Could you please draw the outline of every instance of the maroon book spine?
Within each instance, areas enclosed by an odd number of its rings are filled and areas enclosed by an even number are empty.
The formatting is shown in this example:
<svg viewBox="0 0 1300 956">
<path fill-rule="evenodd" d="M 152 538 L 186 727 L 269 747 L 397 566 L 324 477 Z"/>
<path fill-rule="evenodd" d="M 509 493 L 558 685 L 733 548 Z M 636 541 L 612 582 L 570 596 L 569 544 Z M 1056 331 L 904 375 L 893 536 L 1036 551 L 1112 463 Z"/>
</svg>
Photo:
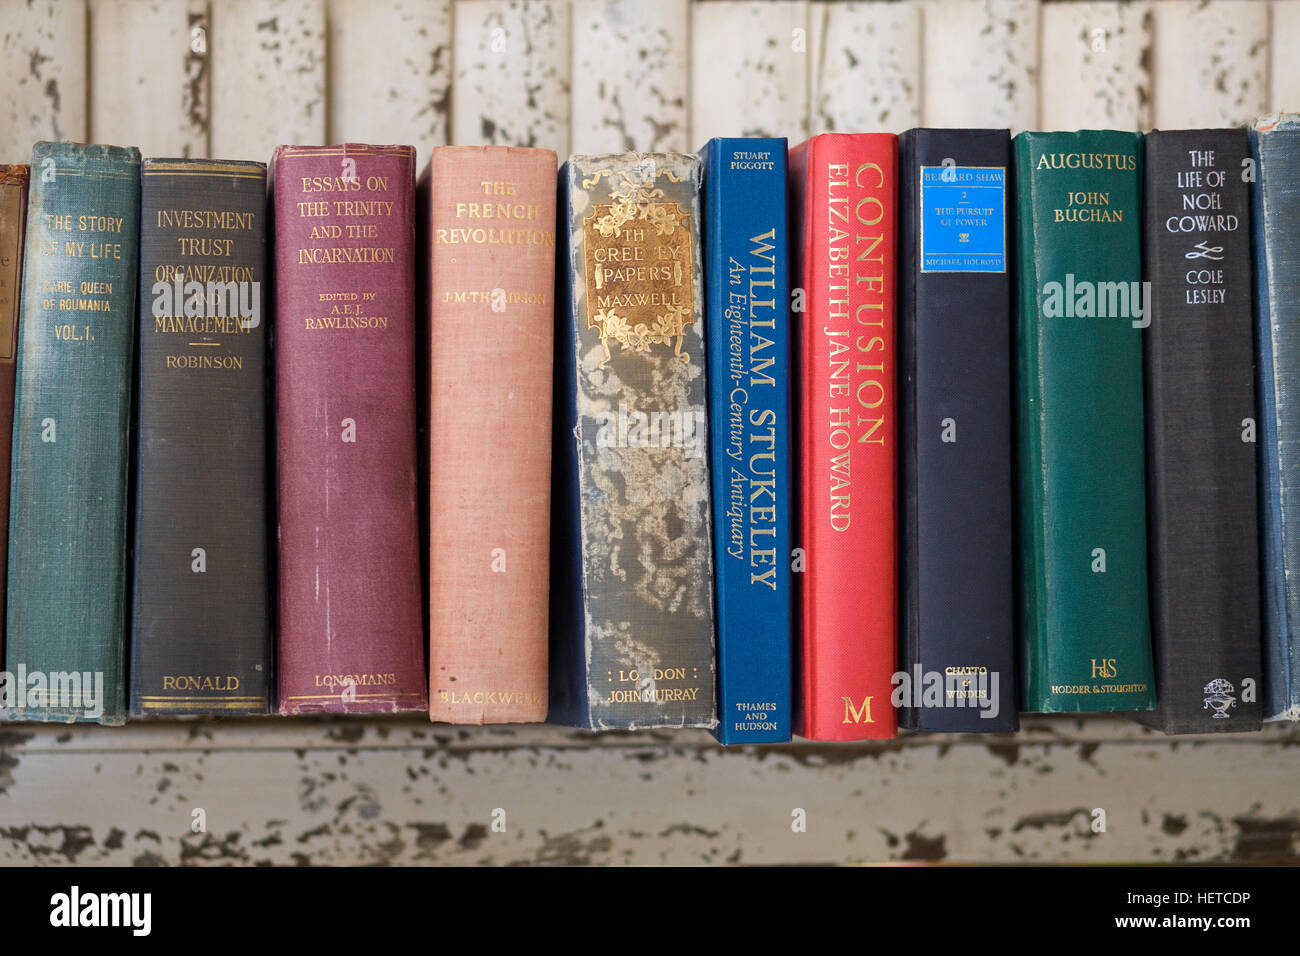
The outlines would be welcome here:
<svg viewBox="0 0 1300 956">
<path fill-rule="evenodd" d="M 279 707 L 281 714 L 386 712 L 427 709 L 416 493 L 415 284 L 415 152 L 410 146 L 345 145 L 323 147 L 280 146 L 274 154 L 272 196 L 275 232 L 279 575 Z"/>
</svg>

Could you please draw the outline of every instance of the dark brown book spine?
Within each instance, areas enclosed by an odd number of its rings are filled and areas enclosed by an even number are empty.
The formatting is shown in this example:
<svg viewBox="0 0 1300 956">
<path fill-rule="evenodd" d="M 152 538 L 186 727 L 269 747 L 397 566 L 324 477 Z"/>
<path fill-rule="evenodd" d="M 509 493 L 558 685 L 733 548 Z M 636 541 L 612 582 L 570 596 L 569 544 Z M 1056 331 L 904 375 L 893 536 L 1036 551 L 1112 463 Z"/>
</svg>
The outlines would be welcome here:
<svg viewBox="0 0 1300 956">
<path fill-rule="evenodd" d="M 0 584 L 6 580 L 8 526 L 10 501 L 9 488 L 19 309 L 27 205 L 28 169 L 26 165 L 0 165 Z M 4 639 L 4 588 L 0 586 L 0 655 L 2 655 Z"/>
</svg>

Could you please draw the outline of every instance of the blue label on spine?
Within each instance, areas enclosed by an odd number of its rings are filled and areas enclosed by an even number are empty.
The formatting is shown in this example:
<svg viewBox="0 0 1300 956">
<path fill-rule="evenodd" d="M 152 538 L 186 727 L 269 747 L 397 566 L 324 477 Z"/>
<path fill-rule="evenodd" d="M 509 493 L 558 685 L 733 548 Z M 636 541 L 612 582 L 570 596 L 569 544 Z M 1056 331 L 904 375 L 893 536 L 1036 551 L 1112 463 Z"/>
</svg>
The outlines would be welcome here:
<svg viewBox="0 0 1300 956">
<path fill-rule="evenodd" d="M 1005 169 L 1000 167 L 922 167 L 920 187 L 921 223 L 921 272 L 1005 272 Z"/>
</svg>

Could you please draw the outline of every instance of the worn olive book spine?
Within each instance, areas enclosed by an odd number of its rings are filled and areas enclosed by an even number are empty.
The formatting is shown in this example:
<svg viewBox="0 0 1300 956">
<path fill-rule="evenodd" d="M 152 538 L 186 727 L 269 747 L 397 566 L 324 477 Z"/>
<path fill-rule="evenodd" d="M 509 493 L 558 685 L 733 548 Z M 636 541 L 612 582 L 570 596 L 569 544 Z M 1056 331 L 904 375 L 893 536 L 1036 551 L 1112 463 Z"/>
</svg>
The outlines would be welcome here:
<svg viewBox="0 0 1300 956">
<path fill-rule="evenodd" d="M 704 310 L 700 233 L 700 163 L 695 157 L 674 152 L 572 156 L 561 171 L 562 298 L 557 312 L 551 556 L 550 721 L 595 730 L 716 726 L 716 696 Z"/>
<path fill-rule="evenodd" d="M 127 596 L 127 478 L 139 232 L 140 154 L 136 148 L 39 142 L 33 149 L 19 338 L 12 453 L 6 668 L 14 677 L 10 708 L 20 719 L 122 723 L 125 715 L 124 645 Z"/>
<path fill-rule="evenodd" d="M 1155 702 L 1147 587 L 1142 328 L 1145 324 L 1140 252 L 1141 136 L 1130 132 L 1092 131 L 1020 134 L 1013 140 L 1017 183 L 1017 450 L 1023 709 L 1034 712 L 1149 710 Z"/>
</svg>

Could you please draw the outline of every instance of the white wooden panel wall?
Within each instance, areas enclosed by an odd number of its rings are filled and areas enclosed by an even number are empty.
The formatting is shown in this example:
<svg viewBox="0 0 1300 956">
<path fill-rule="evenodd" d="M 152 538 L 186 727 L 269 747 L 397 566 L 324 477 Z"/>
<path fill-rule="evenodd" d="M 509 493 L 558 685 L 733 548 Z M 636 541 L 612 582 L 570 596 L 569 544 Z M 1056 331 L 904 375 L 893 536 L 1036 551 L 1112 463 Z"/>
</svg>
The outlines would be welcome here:
<svg viewBox="0 0 1300 956">
<path fill-rule="evenodd" d="M 1294 0 L 1272 0 L 1270 7 L 1269 59 L 1270 63 L 1267 112 L 1282 110 L 1296 111 L 1300 102 L 1300 56 L 1295 55 L 1300 49 L 1300 4 Z"/>
<path fill-rule="evenodd" d="M 193 67 L 205 64 L 206 28 L 201 19 L 192 24 L 190 0 L 90 0 L 90 27 L 89 138 L 95 142 L 137 145 L 145 155 L 164 157 L 205 156 L 207 148 L 207 129 L 195 86 L 203 85 L 203 76 L 191 77 Z M 206 17 L 202 5 L 195 15 Z"/>
<path fill-rule="evenodd" d="M 921 0 L 923 23 L 923 96 L 922 119 L 925 125 L 943 127 L 1009 127 L 1013 132 L 1036 127 L 1040 5 L 1034 0 Z"/>
<path fill-rule="evenodd" d="M 453 141 L 459 144 L 492 144 L 549 148 L 564 156 L 568 151 L 570 84 L 569 31 L 569 4 L 562 2 L 528 2 L 524 0 L 461 0 L 456 4 L 453 54 L 454 60 Z"/>
<path fill-rule="evenodd" d="M 268 162 L 275 147 L 283 143 L 320 144 L 326 140 L 326 25 L 324 0 L 221 0 L 210 7 L 209 73 L 212 97 L 209 156 Z"/>
<path fill-rule="evenodd" d="M 331 141 L 415 145 L 419 160 L 427 158 L 431 147 L 449 142 L 450 95 L 452 78 L 451 0 L 398 0 L 382 3 L 371 0 L 329 0 L 327 7 L 328 27 L 328 136 Z"/>
<path fill-rule="evenodd" d="M 662 0 L 654 4 L 628 0 L 572 0 L 571 152 L 587 154 L 626 151 L 688 151 L 701 145 L 692 142 L 688 126 L 690 5 L 687 0 Z"/>
<path fill-rule="evenodd" d="M 1300 0 L 550 0 L 0 0 L 0 162 L 22 162 L 36 139 L 59 138 L 138 144 L 146 154 L 266 159 L 279 142 L 410 141 L 425 159 L 431 146 L 446 142 L 524 144 L 575 152 L 697 148 L 711 135 L 770 134 L 799 139 L 813 131 L 902 130 L 914 125 L 1046 128 L 1235 125 L 1263 112 L 1300 107 Z"/>
<path fill-rule="evenodd" d="M 692 54 L 691 139 L 701 144 L 712 136 L 787 136 L 797 141 L 805 135 L 808 104 L 808 21 L 810 4 L 805 0 L 716 0 L 692 4 Z"/>
<path fill-rule="evenodd" d="M 0 8 L 0 162 L 26 162 L 35 140 L 84 140 L 88 132 L 86 95 L 87 83 L 87 16 L 83 3 L 64 0 L 2 0 Z"/>
<path fill-rule="evenodd" d="M 809 133 L 871 131 L 899 132 L 921 124 L 921 9 L 915 4 L 876 1 L 872 2 L 813 3 L 809 16 Z"/>
<path fill-rule="evenodd" d="M 1138 131 L 1151 126 L 1151 2 L 1078 2 L 1048 4 L 1042 10 L 1042 49 L 1052 51 L 1050 56 L 1042 57 L 1039 124 L 1045 129 L 1107 128 Z"/>
<path fill-rule="evenodd" d="M 709 135 L 903 129 L 916 125 L 1040 127 L 1232 125 L 1263 111 L 1300 108 L 1300 0 L 661 0 L 0 0 L 0 162 L 23 162 L 36 139 L 107 140 L 162 154 L 267 160 L 279 142 L 410 141 L 423 153 L 441 142 L 528 144 L 575 152 L 698 148 Z M 1115 718 L 1029 720 L 1020 735 L 1001 739 L 908 735 L 893 743 L 721 749 L 700 733 L 590 736 L 552 728 L 444 728 L 415 719 L 137 724 L 117 729 L 0 725 L 0 863 L 824 862 L 874 860 L 1300 861 L 1300 730 L 1275 725 L 1256 735 L 1173 741 Z M 494 808 L 507 810 L 506 834 L 487 829 Z M 191 832 L 192 810 L 204 808 L 209 832 Z M 807 832 L 791 831 L 792 809 L 807 811 Z M 1095 808 L 1107 810 L 1107 832 L 1090 828 Z"/>
<path fill-rule="evenodd" d="M 1202 5 L 1194 0 L 1175 0 L 1154 4 L 1155 70 L 1161 81 L 1155 101 L 1154 122 L 1157 127 L 1173 129 L 1198 125 L 1207 127 L 1239 125 L 1268 110 L 1269 4 L 1263 0 L 1239 0 L 1230 6 L 1223 4 Z M 1277 45 L 1280 68 L 1300 60 L 1300 47 Z M 1278 102 L 1278 108 L 1300 109 L 1294 101 Z"/>
</svg>

